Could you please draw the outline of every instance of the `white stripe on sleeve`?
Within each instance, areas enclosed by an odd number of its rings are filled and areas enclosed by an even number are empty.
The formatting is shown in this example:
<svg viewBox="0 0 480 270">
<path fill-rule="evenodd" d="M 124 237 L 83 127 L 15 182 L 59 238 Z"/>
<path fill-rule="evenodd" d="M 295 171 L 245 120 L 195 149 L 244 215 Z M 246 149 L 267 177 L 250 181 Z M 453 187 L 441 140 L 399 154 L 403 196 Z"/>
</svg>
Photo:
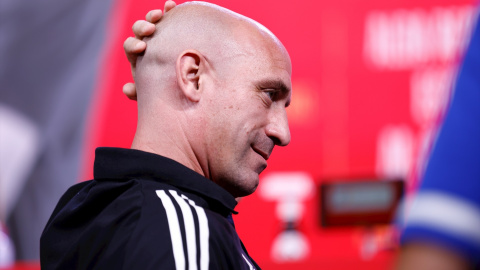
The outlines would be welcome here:
<svg viewBox="0 0 480 270">
<path fill-rule="evenodd" d="M 170 193 L 174 198 L 180 207 L 182 212 L 184 221 L 186 237 L 187 249 L 188 252 L 189 270 L 197 270 L 197 258 L 196 241 L 195 228 L 193 216 L 190 208 L 184 199 L 181 198 L 175 190 L 169 190 Z"/>
<path fill-rule="evenodd" d="M 255 270 L 255 268 L 253 266 L 245 256 L 243 253 L 242 256 L 249 266 L 249 269 L 251 270 Z"/>
<path fill-rule="evenodd" d="M 419 192 L 416 196 L 406 216 L 406 225 L 411 225 L 430 226 L 436 228 L 449 234 L 457 235 L 475 241 L 476 244 L 480 244 L 480 209 L 473 204 L 463 199 L 449 195 L 445 193 L 433 192 Z"/>
<path fill-rule="evenodd" d="M 178 217 L 173 203 L 168 195 L 162 190 L 157 190 L 156 193 L 161 200 L 166 212 L 172 243 L 173 252 L 176 268 L 176 270 L 185 270 L 185 258 L 181 233 L 179 225 Z"/>
<path fill-rule="evenodd" d="M 199 222 L 200 244 L 200 270 L 209 270 L 209 231 L 208 220 L 205 212 L 203 208 L 195 205 L 195 202 L 190 199 L 184 195 L 181 196 L 187 200 L 194 208 L 198 217 Z"/>
</svg>

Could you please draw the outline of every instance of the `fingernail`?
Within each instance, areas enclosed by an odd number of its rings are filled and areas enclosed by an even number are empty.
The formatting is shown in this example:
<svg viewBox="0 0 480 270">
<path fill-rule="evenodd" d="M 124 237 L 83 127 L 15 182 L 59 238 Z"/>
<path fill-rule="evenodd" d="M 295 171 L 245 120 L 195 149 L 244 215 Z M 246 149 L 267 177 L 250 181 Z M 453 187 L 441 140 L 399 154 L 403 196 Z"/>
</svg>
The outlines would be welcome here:
<svg viewBox="0 0 480 270">
<path fill-rule="evenodd" d="M 135 49 L 140 50 L 144 48 L 146 44 L 144 43 L 146 42 L 141 41 L 139 42 L 135 45 Z"/>
</svg>

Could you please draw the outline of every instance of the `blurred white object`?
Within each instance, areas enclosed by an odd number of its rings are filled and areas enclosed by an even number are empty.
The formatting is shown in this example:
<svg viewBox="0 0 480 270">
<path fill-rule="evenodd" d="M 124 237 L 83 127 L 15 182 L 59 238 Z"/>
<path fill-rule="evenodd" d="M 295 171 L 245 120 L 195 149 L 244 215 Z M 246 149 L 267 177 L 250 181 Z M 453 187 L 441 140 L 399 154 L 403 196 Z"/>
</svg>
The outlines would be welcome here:
<svg viewBox="0 0 480 270">
<path fill-rule="evenodd" d="M 273 243 L 271 252 L 271 256 L 274 261 L 279 263 L 283 262 L 300 261 L 306 258 L 310 251 L 309 244 L 306 237 L 300 232 L 295 230 L 286 230 L 279 234 L 275 239 Z"/>
<path fill-rule="evenodd" d="M 5 221 L 13 207 L 25 183 L 26 178 L 30 172 L 39 149 L 39 134 L 38 129 L 32 121 L 8 107 L 0 105 L 0 201 L 0 220 Z"/>
<path fill-rule="evenodd" d="M 452 81 L 455 76 L 453 66 L 448 66 L 446 67 L 439 67 L 422 70 L 417 70 L 413 72 L 410 81 L 410 108 L 411 116 L 419 126 L 427 127 L 438 124 L 436 122 L 439 116 L 445 109 L 448 103 L 450 90 L 452 86 Z"/>
<path fill-rule="evenodd" d="M 409 127 L 405 125 L 386 125 L 379 133 L 377 144 L 377 149 L 376 172 L 379 177 L 390 179 L 406 179 L 413 163 L 414 147 L 414 137 L 413 133 Z"/>
<path fill-rule="evenodd" d="M 302 205 L 301 201 L 294 200 L 290 199 L 291 200 L 282 200 L 278 202 L 276 209 L 276 214 L 279 219 L 284 222 L 295 222 L 300 220 L 303 215 L 304 209 L 303 205 Z"/>
<path fill-rule="evenodd" d="M 13 245 L 7 234 L 3 231 L 1 224 L 0 225 L 0 267 L 7 267 L 13 265 L 14 261 L 14 250 Z"/>
<path fill-rule="evenodd" d="M 303 201 L 312 197 L 315 192 L 315 186 L 312 178 L 307 172 L 277 172 L 275 173 L 271 173 L 262 178 L 261 184 L 259 192 L 261 197 L 267 200 L 277 200 L 281 201 L 288 200 Z"/>
<path fill-rule="evenodd" d="M 273 242 L 271 252 L 272 259 L 277 262 L 287 262 L 300 261 L 306 258 L 310 252 L 310 248 L 308 240 L 300 231 L 296 230 L 296 227 L 303 216 L 304 212 L 304 204 L 305 200 L 312 198 L 316 190 L 314 182 L 311 176 L 304 172 L 279 172 L 266 175 L 261 181 L 261 185 L 259 189 L 260 196 L 266 200 L 276 201 L 276 215 L 286 229 L 279 234 Z"/>
<path fill-rule="evenodd" d="M 303 202 L 313 196 L 315 192 L 315 186 L 313 180 L 309 174 L 302 172 L 278 172 L 269 174 L 262 179 L 260 188 L 259 189 L 259 193 L 262 198 L 272 201 L 277 201 L 276 212 L 277 216 L 281 221 L 294 223 L 302 219 L 304 207 Z"/>
</svg>

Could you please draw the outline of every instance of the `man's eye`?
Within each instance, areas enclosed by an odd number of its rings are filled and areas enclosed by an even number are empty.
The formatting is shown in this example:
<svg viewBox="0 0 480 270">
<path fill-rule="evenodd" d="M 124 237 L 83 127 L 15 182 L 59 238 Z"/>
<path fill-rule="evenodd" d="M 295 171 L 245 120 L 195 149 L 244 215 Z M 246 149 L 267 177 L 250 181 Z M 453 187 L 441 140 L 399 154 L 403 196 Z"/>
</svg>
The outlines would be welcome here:
<svg viewBox="0 0 480 270">
<path fill-rule="evenodd" d="M 273 101 L 274 99 L 275 101 L 276 95 L 277 92 L 272 90 L 271 91 L 267 91 L 265 92 L 269 99 Z"/>
</svg>

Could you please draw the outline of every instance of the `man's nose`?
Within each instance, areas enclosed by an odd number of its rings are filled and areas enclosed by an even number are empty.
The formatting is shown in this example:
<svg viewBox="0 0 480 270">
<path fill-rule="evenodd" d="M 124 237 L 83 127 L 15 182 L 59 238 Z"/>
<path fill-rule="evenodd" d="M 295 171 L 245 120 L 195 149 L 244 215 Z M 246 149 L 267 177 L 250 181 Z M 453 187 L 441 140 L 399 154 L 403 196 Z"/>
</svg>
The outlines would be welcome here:
<svg viewBox="0 0 480 270">
<path fill-rule="evenodd" d="M 285 108 L 282 108 L 270 114 L 270 121 L 266 128 L 266 135 L 272 139 L 276 145 L 285 146 L 289 144 L 291 139 L 287 115 Z"/>
</svg>

